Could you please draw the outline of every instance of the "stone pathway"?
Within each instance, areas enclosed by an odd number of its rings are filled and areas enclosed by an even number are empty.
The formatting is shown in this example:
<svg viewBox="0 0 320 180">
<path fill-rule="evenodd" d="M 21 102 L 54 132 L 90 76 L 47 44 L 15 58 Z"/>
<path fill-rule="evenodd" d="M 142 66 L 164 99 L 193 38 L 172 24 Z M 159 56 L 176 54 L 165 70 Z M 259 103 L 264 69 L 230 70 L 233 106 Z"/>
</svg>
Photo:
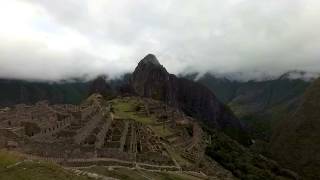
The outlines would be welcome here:
<svg viewBox="0 0 320 180">
<path fill-rule="evenodd" d="M 18 166 L 27 160 L 23 160 L 25 161 L 20 161 L 14 164 L 10 165 L 6 167 L 8 169 Z"/>
<path fill-rule="evenodd" d="M 101 180 L 120 180 L 115 178 L 105 176 L 98 174 L 85 171 L 77 169 L 71 169 L 65 168 L 68 170 L 75 174 L 75 175 L 80 176 L 86 176 L 90 178 Z"/>
</svg>

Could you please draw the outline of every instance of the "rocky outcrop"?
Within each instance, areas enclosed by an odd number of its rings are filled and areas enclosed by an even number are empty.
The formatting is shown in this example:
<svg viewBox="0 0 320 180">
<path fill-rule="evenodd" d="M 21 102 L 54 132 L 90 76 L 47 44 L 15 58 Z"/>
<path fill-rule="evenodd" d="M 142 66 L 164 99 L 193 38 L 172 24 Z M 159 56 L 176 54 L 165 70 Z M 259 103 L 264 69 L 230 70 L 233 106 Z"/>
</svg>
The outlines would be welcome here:
<svg viewBox="0 0 320 180">
<path fill-rule="evenodd" d="M 150 54 L 140 61 L 133 74 L 131 83 L 133 88 L 138 95 L 146 97 L 150 97 L 154 99 L 163 101 L 172 106 L 180 108 L 187 114 L 201 120 L 210 127 L 218 128 L 223 130 L 232 137 L 243 142 L 247 140 L 245 136 L 246 135 L 244 126 L 225 105 L 221 103 L 209 89 L 198 83 L 182 78 L 178 78 L 174 75 L 168 73 L 166 69 L 162 66 L 154 55 Z"/>
</svg>

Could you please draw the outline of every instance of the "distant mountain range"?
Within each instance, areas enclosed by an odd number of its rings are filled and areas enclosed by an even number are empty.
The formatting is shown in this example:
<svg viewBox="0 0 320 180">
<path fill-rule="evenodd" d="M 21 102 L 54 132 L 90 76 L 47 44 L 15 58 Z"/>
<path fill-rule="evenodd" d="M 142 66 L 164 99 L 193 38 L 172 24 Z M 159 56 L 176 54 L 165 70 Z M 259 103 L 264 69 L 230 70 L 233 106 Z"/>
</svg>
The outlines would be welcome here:
<svg viewBox="0 0 320 180">
<path fill-rule="evenodd" d="M 47 100 L 51 103 L 62 103 L 77 104 L 81 102 L 87 96 L 88 92 L 88 88 L 89 82 L 75 81 L 67 82 L 69 81 L 61 82 L 36 82 L 21 80 L 0 79 L 0 106 L 10 106 L 21 103 L 30 104 L 34 103 L 41 100 Z"/>
<path fill-rule="evenodd" d="M 125 74 L 120 78 L 116 79 L 108 80 L 106 76 L 100 76 L 95 79 L 89 81 L 79 80 L 62 81 L 56 82 L 34 81 L 11 79 L 0 79 L 0 107 L 11 106 L 22 103 L 25 104 L 32 104 L 42 100 L 47 100 L 53 104 L 79 104 L 91 94 L 95 93 L 99 93 L 103 94 L 108 93 L 112 93 L 128 82 L 129 75 Z"/>
<path fill-rule="evenodd" d="M 269 140 L 272 128 L 277 122 L 290 112 L 292 112 L 298 105 L 302 95 L 310 84 L 310 83 L 316 75 L 300 71 L 290 71 L 280 76 L 280 77 L 262 81 L 241 81 L 231 80 L 225 77 L 217 77 L 209 73 L 206 74 L 199 78 L 195 78 L 199 75 L 195 74 L 197 73 L 184 75 L 183 77 L 200 83 L 206 86 L 223 102 L 228 105 L 241 120 L 245 121 L 254 129 L 253 133 L 255 137 Z"/>
</svg>

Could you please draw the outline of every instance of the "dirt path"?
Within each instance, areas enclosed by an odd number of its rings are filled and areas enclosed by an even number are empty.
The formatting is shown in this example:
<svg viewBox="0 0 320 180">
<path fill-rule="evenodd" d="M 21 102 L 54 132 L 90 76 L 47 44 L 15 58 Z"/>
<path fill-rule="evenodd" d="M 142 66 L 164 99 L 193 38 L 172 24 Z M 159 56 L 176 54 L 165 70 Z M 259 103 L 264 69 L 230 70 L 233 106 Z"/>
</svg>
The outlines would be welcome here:
<svg viewBox="0 0 320 180">
<path fill-rule="evenodd" d="M 24 155 L 24 156 L 31 160 L 41 160 L 58 163 L 88 163 L 107 162 L 116 162 L 120 163 L 125 164 L 135 165 L 139 167 L 143 166 L 152 168 L 161 169 L 181 169 L 181 167 L 179 166 L 174 166 L 158 165 L 143 163 L 137 163 L 130 161 L 121 160 L 113 158 L 98 158 L 80 159 L 70 159 L 66 161 L 64 160 L 66 159 L 58 158 L 47 158 L 36 156 L 25 154 Z"/>
</svg>

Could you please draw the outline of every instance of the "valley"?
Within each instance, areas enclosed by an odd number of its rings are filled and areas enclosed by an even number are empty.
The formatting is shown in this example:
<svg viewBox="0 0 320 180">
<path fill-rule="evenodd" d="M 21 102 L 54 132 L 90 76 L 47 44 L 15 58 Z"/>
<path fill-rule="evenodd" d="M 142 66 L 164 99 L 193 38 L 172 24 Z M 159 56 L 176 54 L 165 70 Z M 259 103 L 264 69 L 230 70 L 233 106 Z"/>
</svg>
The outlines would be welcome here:
<svg viewBox="0 0 320 180">
<path fill-rule="evenodd" d="M 251 130 L 251 134 L 255 139 L 269 142 L 272 135 L 273 130 L 281 120 L 296 109 L 305 91 L 314 79 L 305 79 L 304 76 L 305 72 L 295 71 L 290 71 L 280 76 L 272 79 L 260 80 L 243 81 L 228 79 L 228 77 L 221 77 L 208 73 L 197 79 L 196 80 L 197 73 L 181 76 L 183 77 L 200 83 L 209 88 L 217 97 L 221 101 L 227 104 L 236 115 L 239 118 L 248 125 Z M 289 78 L 297 74 L 301 75 L 293 79 Z"/>
</svg>

